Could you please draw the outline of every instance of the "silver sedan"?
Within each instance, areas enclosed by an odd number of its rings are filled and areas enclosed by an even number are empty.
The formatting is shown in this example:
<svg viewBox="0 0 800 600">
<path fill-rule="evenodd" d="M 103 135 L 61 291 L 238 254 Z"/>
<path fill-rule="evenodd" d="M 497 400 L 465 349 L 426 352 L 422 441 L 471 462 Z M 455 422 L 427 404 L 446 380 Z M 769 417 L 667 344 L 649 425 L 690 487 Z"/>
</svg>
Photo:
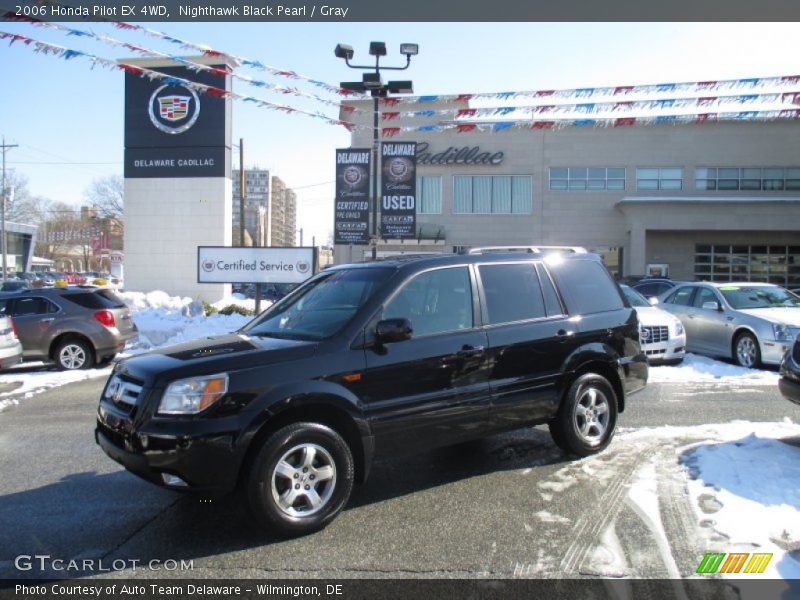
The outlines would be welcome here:
<svg viewBox="0 0 800 600">
<path fill-rule="evenodd" d="M 690 283 L 679 285 L 663 295 L 659 307 L 677 316 L 683 324 L 687 339 L 687 351 L 714 356 L 731 358 L 739 365 L 750 368 L 758 367 L 761 363 L 778 365 L 800 330 L 800 297 L 777 285 L 762 283 L 737 282 L 733 283 Z"/>
</svg>

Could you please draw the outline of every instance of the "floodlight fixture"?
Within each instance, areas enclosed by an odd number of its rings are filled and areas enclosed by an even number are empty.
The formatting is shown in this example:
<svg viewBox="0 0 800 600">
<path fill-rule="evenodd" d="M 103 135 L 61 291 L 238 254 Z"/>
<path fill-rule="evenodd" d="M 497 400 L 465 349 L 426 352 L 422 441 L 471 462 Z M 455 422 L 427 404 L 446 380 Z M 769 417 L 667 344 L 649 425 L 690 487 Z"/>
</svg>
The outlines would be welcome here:
<svg viewBox="0 0 800 600">
<path fill-rule="evenodd" d="M 374 41 L 370 43 L 369 54 L 373 56 L 386 56 L 387 52 L 385 42 Z"/>
<path fill-rule="evenodd" d="M 415 43 L 402 43 L 400 46 L 400 53 L 405 55 L 408 57 L 417 55 L 419 52 L 419 45 Z"/>
<path fill-rule="evenodd" d="M 342 59 L 349 60 L 353 58 L 354 54 L 354 50 L 352 46 L 345 44 L 337 44 L 334 51 L 336 57 Z"/>
</svg>

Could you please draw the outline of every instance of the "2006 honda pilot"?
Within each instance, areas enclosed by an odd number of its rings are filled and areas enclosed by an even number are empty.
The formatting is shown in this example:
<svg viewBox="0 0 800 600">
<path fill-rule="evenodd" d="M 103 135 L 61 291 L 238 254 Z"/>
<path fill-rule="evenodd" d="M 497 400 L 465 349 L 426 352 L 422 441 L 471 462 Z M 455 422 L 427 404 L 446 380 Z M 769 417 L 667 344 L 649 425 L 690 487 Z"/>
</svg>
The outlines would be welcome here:
<svg viewBox="0 0 800 600">
<path fill-rule="evenodd" d="M 597 256 L 587 254 L 494 253 L 414 257 L 334 267 L 321 272 L 235 333 L 188 342 L 124 360 L 116 366 L 99 403 L 96 440 L 108 455 L 147 480 L 172 488 L 221 494 L 241 484 L 259 522 L 284 534 L 303 534 L 326 526 L 347 504 L 354 480 L 365 481 L 374 457 L 409 453 L 546 422 L 556 444 L 569 453 L 584 457 L 608 446 L 628 394 L 644 387 L 648 366 L 639 346 L 637 317 Z"/>
</svg>

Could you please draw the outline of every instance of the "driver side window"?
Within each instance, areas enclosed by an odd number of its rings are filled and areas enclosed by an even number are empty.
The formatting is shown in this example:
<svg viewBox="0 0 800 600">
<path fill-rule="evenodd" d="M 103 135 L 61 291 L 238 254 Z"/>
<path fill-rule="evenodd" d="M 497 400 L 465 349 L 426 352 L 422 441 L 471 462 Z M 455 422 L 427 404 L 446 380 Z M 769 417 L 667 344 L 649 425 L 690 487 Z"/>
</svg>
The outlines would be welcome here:
<svg viewBox="0 0 800 600">
<path fill-rule="evenodd" d="M 719 301 L 718 299 L 712 290 L 705 288 L 699 288 L 696 294 L 694 299 L 693 306 L 698 308 L 702 308 L 704 303 L 709 302 L 715 302 L 719 305 Z"/>
<path fill-rule="evenodd" d="M 406 318 L 411 322 L 414 337 L 462 329 L 473 328 L 472 292 L 468 267 L 456 267 L 434 270 L 419 274 L 404 284 L 392 299 L 385 305 L 383 319 Z"/>
</svg>

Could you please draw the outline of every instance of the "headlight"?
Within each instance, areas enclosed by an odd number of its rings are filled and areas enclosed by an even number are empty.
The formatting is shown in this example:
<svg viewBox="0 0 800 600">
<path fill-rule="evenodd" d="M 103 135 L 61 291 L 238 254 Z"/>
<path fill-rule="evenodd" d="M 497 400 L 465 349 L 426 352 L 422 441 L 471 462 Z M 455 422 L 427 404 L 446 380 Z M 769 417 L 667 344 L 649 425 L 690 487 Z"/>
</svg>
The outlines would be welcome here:
<svg viewBox="0 0 800 600">
<path fill-rule="evenodd" d="M 161 400 L 159 407 L 159 414 L 196 414 L 206 409 L 220 399 L 227 392 L 229 379 L 227 374 L 219 374 L 210 376 L 188 378 L 175 381 L 168 386 Z"/>
<path fill-rule="evenodd" d="M 784 324 L 773 324 L 773 328 L 774 338 L 777 341 L 791 341 L 792 339 L 791 333 L 788 325 Z"/>
<path fill-rule="evenodd" d="M 684 329 L 681 321 L 677 319 L 675 321 L 675 334 L 677 335 L 681 335 L 684 333 Z"/>
</svg>

